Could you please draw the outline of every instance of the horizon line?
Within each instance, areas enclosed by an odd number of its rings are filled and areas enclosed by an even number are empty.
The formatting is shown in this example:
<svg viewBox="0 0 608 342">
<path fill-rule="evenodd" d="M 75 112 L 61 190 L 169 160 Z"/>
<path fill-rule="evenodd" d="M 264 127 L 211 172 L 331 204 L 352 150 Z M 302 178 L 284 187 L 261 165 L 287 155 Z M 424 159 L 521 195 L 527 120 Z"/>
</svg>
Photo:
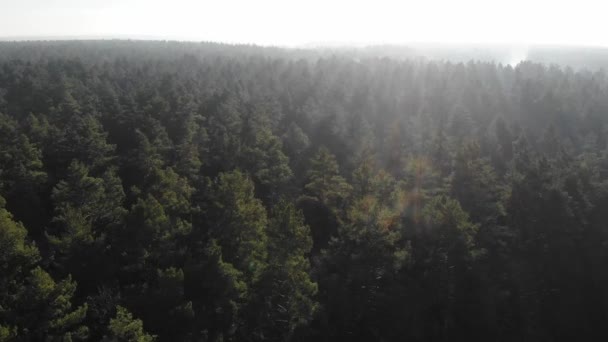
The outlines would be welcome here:
<svg viewBox="0 0 608 342">
<path fill-rule="evenodd" d="M 608 45 L 590 44 L 550 43 L 508 42 L 485 42 L 425 41 L 383 42 L 329 41 L 313 41 L 301 44 L 268 44 L 256 42 L 228 41 L 198 39 L 192 38 L 172 36 L 113 34 L 100 34 L 98 35 L 22 35 L 0 36 L 0 42 L 33 42 L 88 41 L 137 41 L 191 43 L 207 43 L 240 46 L 255 46 L 269 48 L 300 49 L 349 48 L 392 47 L 492 47 L 513 47 L 570 48 L 581 48 L 608 49 Z"/>
</svg>

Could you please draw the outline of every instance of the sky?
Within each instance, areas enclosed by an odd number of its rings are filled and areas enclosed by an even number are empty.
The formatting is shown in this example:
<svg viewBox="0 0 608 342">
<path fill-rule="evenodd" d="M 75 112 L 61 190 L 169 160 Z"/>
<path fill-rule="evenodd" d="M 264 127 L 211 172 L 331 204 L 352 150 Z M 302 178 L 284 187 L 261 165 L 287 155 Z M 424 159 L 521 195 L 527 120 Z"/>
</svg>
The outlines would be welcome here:
<svg viewBox="0 0 608 342">
<path fill-rule="evenodd" d="M 400 44 L 418 42 L 449 43 L 538 44 L 565 45 L 608 46 L 608 5 L 602 0 L 579 0 L 573 1 L 551 0 L 417 0 L 308 0 L 300 1 L 278 0 L 173 0 L 169 1 L 151 0 L 0 0 L 0 37 L 4 39 L 43 38 L 118 38 L 186 40 L 285 46 L 301 46 L 327 44 Z"/>
</svg>

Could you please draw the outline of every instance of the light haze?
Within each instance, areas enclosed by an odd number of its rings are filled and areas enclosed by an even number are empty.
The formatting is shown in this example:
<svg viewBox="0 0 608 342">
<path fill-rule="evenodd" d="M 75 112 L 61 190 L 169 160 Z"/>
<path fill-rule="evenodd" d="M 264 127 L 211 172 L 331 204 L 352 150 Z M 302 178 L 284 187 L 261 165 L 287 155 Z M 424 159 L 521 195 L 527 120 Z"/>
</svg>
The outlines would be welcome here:
<svg viewBox="0 0 608 342">
<path fill-rule="evenodd" d="M 414 42 L 524 44 L 608 46 L 606 7 L 602 1 L 581 0 L 577 1 L 533 0 L 496 1 L 470 0 L 449 1 L 429 0 L 407 1 L 369 0 L 313 0 L 303 1 L 267 0 L 221 0 L 211 1 L 177 0 L 170 1 L 144 0 L 0 0 L 0 36 L 4 39 L 91 38 L 170 39 L 289 46 L 328 44 L 394 44 Z"/>
</svg>

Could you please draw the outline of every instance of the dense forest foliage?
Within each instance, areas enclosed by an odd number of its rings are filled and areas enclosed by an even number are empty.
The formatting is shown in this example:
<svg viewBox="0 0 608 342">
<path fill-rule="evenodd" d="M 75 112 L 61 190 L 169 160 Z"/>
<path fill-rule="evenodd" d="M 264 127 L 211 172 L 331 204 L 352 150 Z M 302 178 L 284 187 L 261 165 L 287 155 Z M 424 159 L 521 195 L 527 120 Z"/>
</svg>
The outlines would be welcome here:
<svg viewBox="0 0 608 342">
<path fill-rule="evenodd" d="M 591 71 L 524 62 L 514 67 L 485 62 L 460 63 L 420 59 L 364 58 L 257 47 L 153 42 L 0 43 L 0 341 L 595 341 L 608 340 L 608 76 L 603 70 Z"/>
</svg>

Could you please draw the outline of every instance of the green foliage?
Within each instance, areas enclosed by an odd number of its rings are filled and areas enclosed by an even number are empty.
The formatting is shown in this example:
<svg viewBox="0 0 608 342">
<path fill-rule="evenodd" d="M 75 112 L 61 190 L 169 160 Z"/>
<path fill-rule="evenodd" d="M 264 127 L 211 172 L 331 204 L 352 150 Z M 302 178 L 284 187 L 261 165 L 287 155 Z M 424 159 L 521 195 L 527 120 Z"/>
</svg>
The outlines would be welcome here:
<svg viewBox="0 0 608 342">
<path fill-rule="evenodd" d="M 461 252 L 466 253 L 470 253 L 474 244 L 473 240 L 477 229 L 477 226 L 469 222 L 469 216 L 461 207 L 458 201 L 443 196 L 432 199 L 425 207 L 423 212 L 424 224 L 429 227 L 430 233 L 439 237 L 438 242 L 446 247 L 440 248 L 445 252 L 450 253 L 450 248 L 463 248 Z"/>
<path fill-rule="evenodd" d="M 68 341 L 72 340 L 159 341 L 549 341 L 608 340 L 608 226 L 608 79 L 603 71 L 570 69 L 524 61 L 515 67 L 476 61 L 465 63 L 404 58 L 410 52 L 385 48 L 325 52 L 204 43 L 97 41 L 71 42 L 0 42 L 0 269 L 0 341 Z"/>
<path fill-rule="evenodd" d="M 138 178 L 138 181 L 145 179 L 149 174 L 149 173 L 162 167 L 163 161 L 161 153 L 158 145 L 152 143 L 144 133 L 137 129 L 135 132 L 136 147 L 131 154 L 127 162 L 134 169 L 133 171 Z M 140 184 L 139 181 L 134 184 Z"/>
<path fill-rule="evenodd" d="M 326 328 L 337 338 L 346 338 L 348 330 L 364 339 L 381 339 L 385 334 L 380 327 L 384 324 L 380 322 L 380 312 L 393 310 L 389 299 L 393 293 L 389 280 L 397 276 L 398 272 L 408 263 L 409 256 L 408 245 L 402 242 L 401 223 L 400 218 L 405 208 L 401 203 L 402 194 L 398 188 L 385 195 L 383 186 L 378 186 L 367 192 L 362 192 L 360 197 L 356 198 L 348 209 L 346 221 L 339 227 L 337 236 L 331 240 L 329 247 L 323 256 L 322 280 L 320 281 L 322 302 L 327 304 L 326 313 L 331 324 Z M 382 184 L 389 180 L 384 172 L 379 172 L 370 177 L 369 184 Z M 367 167 L 355 171 L 355 178 L 361 179 Z"/>
<path fill-rule="evenodd" d="M 478 144 L 473 143 L 469 143 L 462 146 L 455 158 L 454 171 L 451 178 L 451 186 L 450 193 L 471 216 L 475 222 L 486 222 L 497 219 L 505 213 L 502 204 L 504 193 L 491 165 L 480 156 L 480 148 Z"/>
<path fill-rule="evenodd" d="M 106 342 L 151 342 L 155 340 L 154 336 L 147 334 L 144 330 L 142 321 L 138 319 L 134 319 L 131 313 L 125 308 L 117 305 L 116 310 L 116 317 L 111 319 L 108 328 L 108 335 L 104 337 L 102 341 Z"/>
<path fill-rule="evenodd" d="M 3 165 L 0 175 L 0 189 L 5 193 L 13 194 L 18 191 L 20 187 L 41 185 L 46 179 L 46 174 L 43 170 L 43 165 L 41 159 L 41 151 L 33 144 L 32 144 L 27 136 L 19 133 L 16 123 L 7 115 L 0 113 L 0 165 Z"/>
<path fill-rule="evenodd" d="M 307 193 L 314 197 L 323 204 L 332 208 L 336 208 L 348 197 L 351 190 L 351 186 L 346 181 L 340 174 L 338 164 L 334 155 L 330 153 L 328 149 L 324 148 L 320 148 L 310 161 L 310 166 L 308 174 L 308 182 L 304 187 Z"/>
<path fill-rule="evenodd" d="M 242 146 L 240 136 L 243 124 L 241 114 L 239 111 L 237 100 L 233 97 L 227 95 L 221 98 L 217 95 L 210 104 L 207 115 L 205 116 L 209 145 L 208 153 L 205 158 L 212 167 L 219 171 L 227 171 L 237 166 L 238 162 L 238 156 L 240 155 Z"/>
<path fill-rule="evenodd" d="M 73 159 L 78 160 L 95 170 L 105 166 L 110 162 L 115 146 L 107 143 L 106 138 L 107 136 L 98 120 L 91 115 L 73 115 L 62 130 L 58 134 L 54 139 L 48 159 L 52 160 L 52 164 L 62 168 L 67 167 Z"/>
<path fill-rule="evenodd" d="M 309 229 L 304 223 L 301 212 L 297 211 L 293 204 L 282 200 L 273 208 L 268 228 L 268 264 L 260 282 L 255 288 L 258 302 L 250 308 L 254 324 L 255 333 L 259 339 L 282 340 L 291 340 L 299 328 L 306 327 L 319 307 L 314 298 L 317 292 L 317 284 L 310 278 L 310 263 L 307 258 L 312 248 L 312 242 Z"/>
<path fill-rule="evenodd" d="M 61 275 L 73 274 L 83 288 L 96 288 L 100 279 L 106 276 L 105 271 L 110 272 L 104 258 L 106 253 L 105 240 L 108 234 L 122 223 L 126 211 L 122 206 L 125 198 L 121 182 L 113 169 L 109 169 L 99 177 L 94 177 L 89 174 L 89 168 L 77 161 L 73 161 L 68 168 L 66 178 L 58 183 L 53 189 L 51 196 L 55 209 L 55 215 L 53 219 L 53 225 L 46 234 L 49 245 L 54 256 L 54 265 Z M 96 277 L 90 274 L 91 266 L 97 269 Z"/>
<path fill-rule="evenodd" d="M 190 198 L 193 190 L 187 180 L 175 173 L 170 167 L 166 169 L 154 169 L 150 171 L 143 183 L 145 187 L 143 191 L 135 189 L 140 196 L 131 208 L 126 218 L 126 228 L 113 230 L 117 241 L 116 252 L 125 258 L 124 263 L 125 269 L 152 272 L 156 272 L 156 267 L 169 267 L 175 260 L 183 256 L 182 243 L 191 230 L 190 213 L 191 215 Z M 153 269 L 148 269 L 151 265 Z"/>
<path fill-rule="evenodd" d="M 261 129 L 255 133 L 253 141 L 243 147 L 244 163 L 258 184 L 269 187 L 272 195 L 276 196 L 280 187 L 285 185 L 293 175 L 289 166 L 289 159 L 282 151 L 281 141 L 271 133 L 269 129 Z"/>
<path fill-rule="evenodd" d="M 27 231 L 21 223 L 14 221 L 11 214 L 4 208 L 5 204 L 4 198 L 0 197 L 0 265 L 3 277 L 0 281 L 2 285 L 2 295 L 6 296 L 12 291 L 18 290 L 13 287 L 18 280 L 22 273 L 33 267 L 39 260 L 39 252 L 36 247 L 26 240 Z"/>
<path fill-rule="evenodd" d="M 255 282 L 263 271 L 267 254 L 266 246 L 267 242 L 266 228 L 267 224 L 267 215 L 262 203 L 254 197 L 254 186 L 249 177 L 239 171 L 234 171 L 227 173 L 223 173 L 218 176 L 213 192 L 213 211 L 216 216 L 214 226 L 212 226 L 209 233 L 215 239 L 221 247 L 223 260 L 234 265 L 240 271 L 247 275 L 248 283 Z"/>
<path fill-rule="evenodd" d="M 54 201 L 57 214 L 57 221 L 65 221 L 64 214 L 71 210 L 77 210 L 92 223 L 99 224 L 111 224 L 119 221 L 125 210 L 121 207 L 124 200 L 124 194 L 120 180 L 116 175 L 115 171 L 111 169 L 107 171 L 99 178 L 90 176 L 88 167 L 77 161 L 73 161 L 70 165 L 67 171 L 66 179 L 61 181 L 53 188 L 52 199 Z"/>
<path fill-rule="evenodd" d="M 47 179 L 47 173 L 44 168 L 41 151 L 19 128 L 17 122 L 8 116 L 0 113 L 0 193 L 9 200 L 9 208 L 17 218 L 32 226 L 36 234 L 40 233 L 40 230 L 45 223 L 46 215 L 40 194 Z"/>
<path fill-rule="evenodd" d="M 0 335 L 5 341 L 14 338 L 25 340 L 84 340 L 87 336 L 87 328 L 80 325 L 86 316 L 87 304 L 73 310 L 71 300 L 76 288 L 76 283 L 72 282 L 70 277 L 56 284 L 49 274 L 37 266 L 39 256 L 37 248 L 26 241 L 26 230 L 21 224 L 12 220 L 12 216 L 2 207 L 0 213 L 0 265 L 3 275 L 0 281 Z M 4 207 L 4 201 L 0 196 L 0 204 Z"/>
<path fill-rule="evenodd" d="M 27 321 L 23 322 L 27 330 L 26 334 L 31 336 L 35 339 L 66 340 L 64 339 L 82 340 L 87 337 L 88 329 L 80 324 L 86 316 L 87 304 L 72 310 L 71 299 L 76 289 L 76 284 L 72 282 L 70 277 L 57 283 L 47 273 L 38 267 L 30 272 L 21 295 L 23 299 L 18 310 L 24 312 Z M 30 326 L 33 323 L 37 325 Z"/>
<path fill-rule="evenodd" d="M 296 160 L 299 160 L 310 144 L 310 139 L 306 134 L 297 124 L 292 122 L 282 137 L 284 147 L 287 152 L 287 154 Z"/>
<path fill-rule="evenodd" d="M 208 309 L 202 312 L 201 318 L 205 320 L 207 330 L 212 339 L 218 339 L 222 336 L 233 336 L 238 326 L 239 309 L 247 302 L 249 287 L 244 272 L 237 269 L 231 263 L 223 261 L 222 252 L 222 247 L 218 245 L 217 240 L 212 240 L 205 250 L 205 254 L 207 260 L 204 274 L 213 276 L 214 282 L 205 282 L 201 289 L 205 298 L 197 303 L 198 305 Z"/>
</svg>

